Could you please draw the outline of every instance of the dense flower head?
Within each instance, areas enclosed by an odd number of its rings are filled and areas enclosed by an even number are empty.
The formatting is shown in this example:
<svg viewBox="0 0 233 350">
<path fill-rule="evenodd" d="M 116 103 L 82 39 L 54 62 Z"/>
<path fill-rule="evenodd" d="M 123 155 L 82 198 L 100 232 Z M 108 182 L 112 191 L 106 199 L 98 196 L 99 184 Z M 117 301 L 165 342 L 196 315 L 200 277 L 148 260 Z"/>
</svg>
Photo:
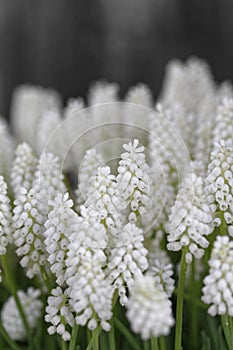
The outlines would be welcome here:
<svg viewBox="0 0 233 350">
<path fill-rule="evenodd" d="M 37 159 L 32 149 L 25 141 L 17 146 L 15 153 L 15 157 L 12 164 L 11 177 L 11 186 L 15 196 L 17 196 L 21 187 L 23 187 L 28 190 L 32 187 L 32 185 L 34 178 L 34 174 L 36 170 L 37 163 Z"/>
<path fill-rule="evenodd" d="M 149 192 L 149 169 L 148 165 L 145 160 L 144 147 L 139 145 L 139 141 L 136 139 L 122 146 L 127 151 L 121 154 L 121 158 L 118 169 L 118 174 L 116 178 L 117 184 L 117 190 L 120 202 L 123 210 L 128 214 L 128 218 L 131 223 L 136 223 L 139 218 L 143 216 L 146 212 L 146 208 L 150 205 Z"/>
<path fill-rule="evenodd" d="M 67 295 L 67 290 L 64 291 L 58 286 L 51 291 L 51 295 L 48 297 L 47 301 L 45 321 L 52 324 L 49 326 L 48 331 L 49 334 L 53 334 L 57 333 L 57 334 L 61 335 L 64 341 L 68 341 L 71 339 L 71 335 L 68 329 L 67 330 L 67 325 L 73 328 L 74 322 L 74 318 L 71 307 L 69 303 L 69 298 Z"/>
<path fill-rule="evenodd" d="M 11 120 L 14 132 L 22 141 L 28 142 L 31 146 L 35 146 L 36 134 L 38 123 L 44 111 L 55 108 L 60 108 L 61 104 L 61 100 L 59 94 L 55 91 L 51 89 L 48 89 L 37 86 L 26 85 L 22 85 L 15 89 L 13 96 L 11 110 Z"/>
<path fill-rule="evenodd" d="M 172 311 L 171 304 L 165 292 L 159 289 L 152 276 L 142 276 L 136 279 L 134 284 L 130 292 L 129 300 L 127 304 L 127 313 L 126 315 L 130 323 L 131 328 L 135 333 L 139 333 L 144 340 L 154 337 L 156 338 L 162 335 L 168 335 L 174 323 L 174 320 L 172 316 Z"/>
<path fill-rule="evenodd" d="M 86 208 L 84 205 L 80 207 L 80 211 L 81 215 L 76 217 L 72 224 L 70 238 L 70 247 L 71 249 L 74 242 L 75 242 L 81 246 L 88 247 L 96 248 L 100 248 L 105 249 L 108 243 L 108 237 L 105 225 L 101 222 L 101 218 L 99 214 L 96 210 L 91 208 Z"/>
<path fill-rule="evenodd" d="M 126 103 L 122 104 L 122 117 L 124 125 L 123 133 L 125 138 L 132 139 L 135 137 L 135 130 L 137 127 L 137 136 L 143 144 L 147 142 L 145 135 L 143 132 L 147 126 L 148 117 L 150 112 L 153 107 L 153 102 L 152 93 L 149 87 L 142 83 L 136 84 L 138 85 L 133 86 L 128 90 L 124 100 Z"/>
<path fill-rule="evenodd" d="M 68 257 L 66 261 L 67 266 L 66 277 L 66 282 L 69 287 L 68 292 L 70 299 L 70 304 L 75 312 L 76 314 L 75 322 L 82 326 L 86 325 L 90 330 L 94 330 L 100 322 L 102 328 L 107 332 L 110 328 L 109 321 L 112 315 L 111 309 L 112 307 L 112 300 L 114 289 L 107 279 L 103 268 L 106 266 L 106 256 L 103 250 L 100 247 L 95 249 L 83 246 L 82 247 L 74 242 L 68 253 Z"/>
<path fill-rule="evenodd" d="M 101 82 L 97 82 L 92 85 L 89 91 L 88 96 L 88 104 L 91 106 L 105 103 L 114 102 L 118 100 L 118 94 L 119 86 L 115 83 L 110 83 L 103 81 Z"/>
<path fill-rule="evenodd" d="M 0 175 L 4 176 L 6 180 L 10 182 L 10 172 L 12 160 L 13 160 L 15 143 L 13 137 L 10 133 L 9 128 L 5 119 L 0 115 Z"/>
<path fill-rule="evenodd" d="M 209 273 L 204 279 L 204 286 L 202 290 L 203 294 L 202 299 L 203 302 L 210 305 L 208 312 L 211 316 L 227 314 L 233 317 L 233 241 L 230 240 L 229 236 L 217 236 L 217 237 L 212 250 L 210 259 L 208 263 L 210 268 Z"/>
<path fill-rule="evenodd" d="M 71 155 L 66 153 L 68 152 L 66 140 L 67 136 L 66 123 L 64 123 L 62 118 L 60 108 L 53 108 L 44 111 L 41 116 L 36 130 L 35 141 L 35 148 L 38 154 L 45 153 L 51 153 L 59 157 L 60 160 L 63 161 L 63 167 L 64 171 L 68 171 L 72 168 L 71 159 Z"/>
<path fill-rule="evenodd" d="M 152 199 L 154 211 L 157 217 L 157 227 L 164 226 L 170 214 L 171 208 L 174 204 L 177 191 L 178 183 L 179 178 L 183 179 L 188 171 L 186 170 L 190 163 L 190 156 L 186 145 L 184 142 L 188 137 L 182 127 L 182 135 L 176 121 L 175 116 L 180 116 L 183 112 L 181 107 L 173 106 L 173 109 L 165 108 L 162 105 L 158 104 L 156 113 L 151 113 L 149 121 L 150 132 L 149 135 L 149 142 L 151 170 L 152 185 L 150 187 L 150 195 Z M 184 124 L 188 124 L 186 120 Z"/>
<path fill-rule="evenodd" d="M 141 276 L 144 271 L 148 268 L 148 262 L 146 257 L 147 253 L 147 249 L 143 246 L 143 242 L 144 238 L 142 234 L 143 231 L 134 224 L 128 222 L 122 229 L 115 238 L 115 247 L 113 246 L 110 250 L 108 256 L 108 261 L 106 273 L 109 280 L 118 291 L 119 296 L 121 304 L 124 305 L 127 303 L 127 288 L 129 288 L 133 285 L 135 277 Z"/>
<path fill-rule="evenodd" d="M 41 274 L 41 267 L 45 265 L 46 261 L 46 253 L 44 243 L 44 238 L 43 234 L 45 229 L 44 224 L 46 218 L 44 214 L 44 208 L 42 203 L 38 199 L 37 191 L 36 193 L 33 188 L 28 192 L 25 188 L 21 188 L 17 197 L 14 202 L 13 219 L 15 230 L 13 235 L 15 244 L 17 248 L 16 251 L 17 255 L 21 257 L 20 263 L 22 267 L 26 268 L 26 275 L 30 278 Z"/>
<path fill-rule="evenodd" d="M 97 152 L 95 148 L 86 151 L 85 155 L 81 163 L 79 168 L 78 179 L 78 187 L 75 193 L 76 195 L 77 202 L 78 206 L 79 206 L 84 203 L 86 199 L 90 181 L 91 177 L 97 174 L 98 170 L 98 167 L 102 165 L 104 162 L 103 158 L 101 153 Z"/>
<path fill-rule="evenodd" d="M 230 146 L 233 147 L 232 135 L 233 133 L 232 118 L 233 120 L 233 95 L 230 99 L 230 97 L 226 97 L 222 100 L 217 109 L 217 112 L 215 120 L 215 125 L 213 131 L 213 142 L 219 142 L 220 140 L 224 140 L 226 146 Z"/>
<path fill-rule="evenodd" d="M 10 200 L 7 194 L 7 185 L 3 177 L 0 174 L 0 255 L 2 255 L 6 253 L 6 249 L 8 242 L 12 242 L 12 232 L 13 234 L 12 217 L 11 213 Z"/>
<path fill-rule="evenodd" d="M 2 323 L 4 327 L 11 339 L 16 340 L 23 341 L 27 339 L 27 334 L 23 322 L 21 318 L 14 298 L 10 296 L 3 306 L 1 313 L 1 317 Z M 39 298 L 40 294 L 40 290 L 32 288 L 28 288 L 26 292 L 22 290 L 18 290 L 17 294 L 23 309 L 29 326 L 32 330 L 35 329 L 41 316 L 42 306 L 42 302 Z"/>
<path fill-rule="evenodd" d="M 98 214 L 107 231 L 109 236 L 109 240 L 114 238 L 123 225 L 124 217 L 119 211 L 120 201 L 117 191 L 117 185 L 116 181 L 115 176 L 111 174 L 110 167 L 106 166 L 107 167 L 99 167 L 98 170 L 97 175 L 90 178 L 89 187 L 85 204 L 89 208 L 95 210 Z"/>
<path fill-rule="evenodd" d="M 165 109 L 169 108 L 172 119 L 172 123 L 179 131 L 188 148 L 193 159 L 201 159 L 207 166 L 208 158 L 208 152 L 211 146 L 211 134 L 214 124 L 215 114 L 217 101 L 216 94 L 216 88 L 215 83 L 209 68 L 205 61 L 192 57 L 184 63 L 178 60 L 172 60 L 167 67 L 161 95 L 159 102 L 163 105 Z"/>
<path fill-rule="evenodd" d="M 175 281 L 172 277 L 173 273 L 173 264 L 171 263 L 171 259 L 168 254 L 166 250 L 162 249 L 161 245 L 161 241 L 163 238 L 164 233 L 161 231 L 157 231 L 154 239 L 150 240 L 149 250 L 148 255 L 149 268 L 146 274 L 153 276 L 154 280 L 159 288 L 166 292 L 166 293 L 170 298 L 174 290 Z"/>
<path fill-rule="evenodd" d="M 194 160 L 203 162 L 205 173 L 209 162 L 209 157 L 212 147 L 213 139 L 213 135 L 212 135 L 214 127 L 216 123 L 216 115 L 217 105 L 216 90 L 213 91 L 208 91 L 200 102 L 197 109 L 197 115 L 195 119 L 195 128 L 194 126 L 195 131 L 194 136 L 191 140 L 192 141 L 191 148 L 191 153 Z"/>
<path fill-rule="evenodd" d="M 219 216 L 219 213 L 223 213 L 224 219 L 228 226 L 228 231 L 230 235 L 233 235 L 233 224 L 232 226 L 233 218 L 233 151 L 232 147 L 226 145 L 224 141 L 222 140 L 214 144 L 214 148 L 211 154 L 211 159 L 210 163 L 208 167 L 208 175 L 205 182 L 206 184 L 206 191 L 208 195 L 207 199 L 209 207 L 215 216 L 214 222 L 217 226 L 220 225 L 223 218 Z"/>
<path fill-rule="evenodd" d="M 161 100 L 164 104 L 169 105 L 173 104 L 175 100 L 175 102 L 179 102 L 184 106 L 187 113 L 194 113 L 200 102 L 206 95 L 210 91 L 214 88 L 214 81 L 211 73 L 209 67 L 206 62 L 200 59 L 194 57 L 190 57 L 184 64 L 178 60 L 174 60 L 170 61 L 167 67 L 161 96 Z"/>
<path fill-rule="evenodd" d="M 51 153 L 42 153 L 39 159 L 33 183 L 33 188 L 42 204 L 44 209 L 44 214 L 47 215 L 50 209 L 49 202 L 50 200 L 54 200 L 57 194 L 64 191 L 64 186 L 63 181 L 64 177 L 59 159 L 59 158 Z"/>
<path fill-rule="evenodd" d="M 171 213 L 167 229 L 168 233 L 168 244 L 167 246 L 168 250 L 179 251 L 184 247 L 188 247 L 185 258 L 187 263 L 191 263 L 193 256 L 199 260 L 204 255 L 204 249 L 207 248 L 209 243 L 205 237 L 213 231 L 212 218 L 208 205 L 206 203 L 206 198 L 203 186 L 203 181 L 201 177 L 197 177 L 195 174 L 191 173 L 187 177 L 181 186 Z"/>
<path fill-rule="evenodd" d="M 48 215 L 48 218 L 44 225 L 46 229 L 44 233 L 45 239 L 45 247 L 48 254 L 48 258 L 47 259 L 50 264 L 51 271 L 55 274 L 57 284 L 62 286 L 65 281 L 65 260 L 67 256 L 69 241 L 69 237 L 71 232 L 70 227 L 72 226 L 72 222 L 76 219 L 77 214 L 72 210 L 73 202 L 69 197 L 68 193 L 64 194 L 58 194 L 54 201 L 50 201 L 50 205 L 52 208 Z"/>
</svg>

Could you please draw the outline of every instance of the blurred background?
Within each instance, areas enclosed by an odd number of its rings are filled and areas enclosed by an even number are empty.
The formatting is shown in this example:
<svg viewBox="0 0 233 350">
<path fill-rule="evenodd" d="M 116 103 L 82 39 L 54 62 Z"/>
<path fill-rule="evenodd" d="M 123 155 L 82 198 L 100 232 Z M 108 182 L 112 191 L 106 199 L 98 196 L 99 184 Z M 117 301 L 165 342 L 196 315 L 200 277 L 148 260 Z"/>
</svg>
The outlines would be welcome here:
<svg viewBox="0 0 233 350">
<path fill-rule="evenodd" d="M 47 87 L 52 86 L 61 93 L 63 98 L 81 96 L 85 97 L 91 82 L 102 78 L 119 83 L 122 96 L 129 86 L 139 82 L 143 82 L 149 85 L 155 98 L 159 93 L 166 64 L 171 58 L 178 58 L 185 59 L 191 55 L 206 59 L 211 66 L 216 80 L 233 79 L 233 0 L 95 0 L 16 0 L 0 0 L 0 112 L 7 117 L 9 113 L 9 108 L 12 92 L 16 85 L 24 83 L 38 84 Z"/>
</svg>

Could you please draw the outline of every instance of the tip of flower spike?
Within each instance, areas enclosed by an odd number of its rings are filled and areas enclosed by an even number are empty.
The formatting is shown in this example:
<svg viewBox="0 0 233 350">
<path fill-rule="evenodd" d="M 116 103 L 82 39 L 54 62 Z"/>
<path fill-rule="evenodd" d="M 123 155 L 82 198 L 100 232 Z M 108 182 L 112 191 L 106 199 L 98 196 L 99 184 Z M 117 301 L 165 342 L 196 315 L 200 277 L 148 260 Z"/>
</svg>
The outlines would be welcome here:
<svg viewBox="0 0 233 350">
<path fill-rule="evenodd" d="M 136 152 L 137 153 L 144 152 L 144 146 L 142 146 L 138 147 L 139 143 L 139 140 L 138 139 L 134 139 L 133 142 L 129 142 L 128 144 L 124 144 L 123 147 L 127 152 L 132 153 Z"/>
</svg>

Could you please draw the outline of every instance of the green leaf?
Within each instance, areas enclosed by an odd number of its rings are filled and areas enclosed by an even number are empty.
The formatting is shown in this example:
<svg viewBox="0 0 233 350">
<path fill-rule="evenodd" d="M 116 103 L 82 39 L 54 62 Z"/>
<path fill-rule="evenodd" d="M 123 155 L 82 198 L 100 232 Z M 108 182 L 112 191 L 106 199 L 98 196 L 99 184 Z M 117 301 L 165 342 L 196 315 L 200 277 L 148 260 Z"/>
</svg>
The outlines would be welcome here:
<svg viewBox="0 0 233 350">
<path fill-rule="evenodd" d="M 138 343 L 138 342 L 133 335 L 128 329 L 118 318 L 114 317 L 114 322 L 119 331 L 124 335 L 128 342 L 132 347 L 135 350 L 141 350 L 141 348 Z"/>
</svg>

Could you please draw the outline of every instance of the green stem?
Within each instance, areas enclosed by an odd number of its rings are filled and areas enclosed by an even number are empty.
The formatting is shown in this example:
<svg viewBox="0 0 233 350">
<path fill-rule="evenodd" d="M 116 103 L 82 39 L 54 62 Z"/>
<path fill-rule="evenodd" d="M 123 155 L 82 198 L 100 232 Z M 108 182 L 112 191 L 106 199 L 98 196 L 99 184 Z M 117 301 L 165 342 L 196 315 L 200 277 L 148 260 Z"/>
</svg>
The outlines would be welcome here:
<svg viewBox="0 0 233 350">
<path fill-rule="evenodd" d="M 192 298 L 191 305 L 191 329 L 192 347 L 193 349 L 197 349 L 199 348 L 198 343 L 198 323 L 199 325 L 198 318 L 198 309 L 195 304 L 195 300 L 198 299 L 197 296 L 197 283 L 195 280 L 195 260 L 192 261 L 191 281 L 191 294 Z"/>
<path fill-rule="evenodd" d="M 95 331 L 94 331 L 92 336 L 90 340 L 86 349 L 86 350 L 90 350 L 93 349 L 94 345 L 94 332 L 96 333 L 95 336 L 99 335 L 97 336 L 99 337 L 101 332 L 101 328 L 99 325 Z"/>
<path fill-rule="evenodd" d="M 41 273 L 44 279 L 46 287 L 49 293 L 51 291 L 53 287 L 52 288 L 51 276 L 50 278 L 46 270 L 45 266 L 42 266 L 41 269 Z"/>
<path fill-rule="evenodd" d="M 75 323 L 75 324 L 72 330 L 71 339 L 69 347 L 69 350 L 75 350 L 77 339 L 78 330 L 79 326 Z"/>
<path fill-rule="evenodd" d="M 29 326 L 25 315 L 20 301 L 17 293 L 17 289 L 16 288 L 14 279 L 12 275 L 11 276 L 11 271 L 8 264 L 6 255 L 2 255 L 1 258 L 2 264 L 5 274 L 8 285 L 13 296 L 20 315 L 26 332 L 29 340 L 32 345 L 34 344 L 35 346 L 33 339 L 31 335 L 31 330 Z"/>
<path fill-rule="evenodd" d="M 164 336 L 160 336 L 159 340 L 159 344 L 160 350 L 166 350 L 167 349 L 166 344 L 166 340 Z"/>
<path fill-rule="evenodd" d="M 8 344 L 12 350 L 20 350 L 20 346 L 19 348 L 18 345 L 10 338 L 8 334 L 0 322 L 0 332 L 2 335 L 2 336 L 6 342 L 7 344 L 8 342 Z"/>
<path fill-rule="evenodd" d="M 219 227 L 219 232 L 221 236 L 223 236 L 227 235 L 227 225 L 226 221 L 224 217 L 224 212 L 221 211 L 219 215 L 220 219 L 221 219 L 221 223 Z"/>
<path fill-rule="evenodd" d="M 208 309 L 208 305 L 205 304 L 199 300 L 197 300 L 195 299 L 194 301 L 192 295 L 188 293 L 184 293 L 184 300 L 190 301 L 194 302 L 192 303 L 194 304 L 200 308 L 206 311 Z M 174 292 L 174 294 L 177 294 L 177 292 Z"/>
<path fill-rule="evenodd" d="M 116 350 L 115 337 L 115 331 L 113 321 L 111 324 L 111 328 L 109 332 L 109 349 L 114 350 Z"/>
<path fill-rule="evenodd" d="M 225 337 L 228 347 L 229 350 L 233 350 L 233 336 L 232 331 L 233 329 L 232 318 L 226 314 L 224 315 L 222 315 L 221 318 L 222 325 Z"/>
<path fill-rule="evenodd" d="M 158 339 L 156 338 L 151 338 L 151 350 L 159 350 L 159 348 Z"/>
<path fill-rule="evenodd" d="M 67 350 L 67 346 L 65 341 L 64 341 L 62 338 L 61 343 L 62 350 Z"/>
<path fill-rule="evenodd" d="M 150 350 L 149 343 L 148 341 L 144 341 L 143 344 L 143 350 Z"/>
<path fill-rule="evenodd" d="M 97 327 L 93 332 L 93 350 L 99 350 L 99 332 Z"/>
<path fill-rule="evenodd" d="M 185 259 L 185 256 L 187 252 L 187 247 L 186 247 L 182 249 L 182 253 L 180 271 L 178 286 L 177 294 L 176 315 L 176 319 L 175 340 L 175 350 L 182 350 L 182 344 L 181 346 L 182 340 L 182 333 L 183 313 L 183 309 L 184 291 L 185 283 L 187 268 L 187 263 Z"/>
<path fill-rule="evenodd" d="M 114 322 L 119 331 L 124 335 L 130 345 L 131 345 L 132 349 L 136 350 L 140 350 L 141 348 L 138 343 L 138 342 L 134 337 L 132 334 L 124 324 L 115 316 L 114 318 Z"/>
</svg>

